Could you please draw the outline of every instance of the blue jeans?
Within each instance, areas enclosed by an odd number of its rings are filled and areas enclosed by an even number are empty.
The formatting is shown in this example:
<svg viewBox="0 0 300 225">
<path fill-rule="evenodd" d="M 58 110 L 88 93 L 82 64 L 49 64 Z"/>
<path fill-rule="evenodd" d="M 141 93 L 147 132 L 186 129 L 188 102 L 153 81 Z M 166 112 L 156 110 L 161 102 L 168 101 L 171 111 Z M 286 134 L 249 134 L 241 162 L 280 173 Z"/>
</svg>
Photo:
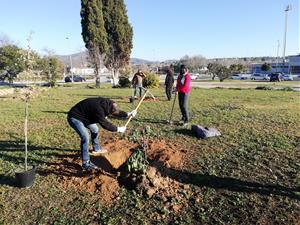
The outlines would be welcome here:
<svg viewBox="0 0 300 225">
<path fill-rule="evenodd" d="M 90 159 L 89 152 L 88 147 L 89 149 L 89 136 L 88 129 L 89 131 L 90 129 L 93 148 L 96 151 L 101 150 L 101 145 L 100 147 L 98 137 L 98 132 L 99 130 L 97 125 L 95 124 L 91 124 L 87 126 L 86 126 L 79 120 L 72 117 L 68 117 L 68 121 L 69 125 L 73 128 L 80 137 L 81 141 L 80 148 L 81 146 L 81 155 L 83 164 L 87 163 Z"/>
<path fill-rule="evenodd" d="M 137 85 L 135 85 L 134 94 L 135 98 L 137 94 L 137 89 L 139 89 L 139 95 L 141 98 L 142 94 L 142 88 L 144 87 Z"/>
</svg>

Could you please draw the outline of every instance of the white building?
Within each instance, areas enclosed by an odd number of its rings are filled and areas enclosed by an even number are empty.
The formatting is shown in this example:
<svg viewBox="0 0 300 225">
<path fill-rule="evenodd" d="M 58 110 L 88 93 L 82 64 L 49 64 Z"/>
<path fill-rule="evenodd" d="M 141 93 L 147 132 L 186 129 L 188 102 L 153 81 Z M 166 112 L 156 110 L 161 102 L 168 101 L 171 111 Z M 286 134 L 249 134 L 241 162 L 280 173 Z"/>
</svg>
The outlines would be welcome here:
<svg viewBox="0 0 300 225">
<path fill-rule="evenodd" d="M 289 56 L 289 72 L 292 74 L 300 74 L 300 53 L 299 55 Z"/>
<path fill-rule="evenodd" d="M 288 55 L 287 60 L 284 64 L 282 61 L 277 63 L 270 63 L 272 70 L 270 71 L 262 71 L 261 69 L 262 63 L 252 64 L 251 67 L 252 73 L 264 73 L 281 72 L 289 74 L 300 74 L 300 54 L 298 55 L 289 56 Z"/>
</svg>

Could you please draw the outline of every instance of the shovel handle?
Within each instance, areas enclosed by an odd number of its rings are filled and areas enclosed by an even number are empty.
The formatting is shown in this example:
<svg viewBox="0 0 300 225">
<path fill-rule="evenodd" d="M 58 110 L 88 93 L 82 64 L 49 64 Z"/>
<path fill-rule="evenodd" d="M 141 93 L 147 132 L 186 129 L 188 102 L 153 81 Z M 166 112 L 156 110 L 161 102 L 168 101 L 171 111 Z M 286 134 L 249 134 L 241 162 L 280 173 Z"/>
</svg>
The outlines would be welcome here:
<svg viewBox="0 0 300 225">
<path fill-rule="evenodd" d="M 173 112 L 176 100 L 177 94 L 177 92 L 175 92 L 174 100 L 172 106 L 171 112 L 170 115 L 169 121 L 170 123 L 173 115 Z"/>
<path fill-rule="evenodd" d="M 135 110 L 137 111 L 143 101 L 146 96 L 148 92 L 148 90 L 146 90 L 146 91 L 142 98 L 137 106 Z M 127 126 L 133 117 L 132 116 L 131 114 L 127 121 L 125 125 L 126 128 Z"/>
<path fill-rule="evenodd" d="M 141 88 L 144 89 L 146 91 L 148 91 L 148 92 L 154 100 L 156 99 L 153 94 L 148 90 L 150 89 L 147 89 L 143 87 Z"/>
</svg>

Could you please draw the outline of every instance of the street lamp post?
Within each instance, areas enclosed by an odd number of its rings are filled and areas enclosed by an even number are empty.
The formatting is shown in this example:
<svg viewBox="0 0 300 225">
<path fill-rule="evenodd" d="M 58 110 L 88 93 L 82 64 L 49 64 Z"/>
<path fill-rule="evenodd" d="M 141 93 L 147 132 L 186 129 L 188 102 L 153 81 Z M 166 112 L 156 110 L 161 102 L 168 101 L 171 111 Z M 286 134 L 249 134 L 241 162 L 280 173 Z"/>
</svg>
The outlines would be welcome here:
<svg viewBox="0 0 300 225">
<path fill-rule="evenodd" d="M 279 62 L 279 54 L 280 42 L 281 41 L 277 40 L 277 52 L 276 65 L 276 72 L 278 72 Z"/>
<path fill-rule="evenodd" d="M 286 43 L 287 28 L 288 22 L 288 11 L 291 11 L 292 9 L 291 5 L 288 5 L 285 10 L 285 23 L 284 34 L 283 49 L 283 59 L 282 72 L 284 72 L 283 69 L 284 71 L 285 59 Z"/>
<path fill-rule="evenodd" d="M 73 83 L 73 77 L 74 79 L 72 69 L 73 68 L 72 63 L 72 57 L 71 52 L 69 56 L 70 60 L 70 69 L 72 80 Z M 66 37 L 66 39 L 68 40 L 69 50 L 70 48 L 69 37 Z"/>
</svg>

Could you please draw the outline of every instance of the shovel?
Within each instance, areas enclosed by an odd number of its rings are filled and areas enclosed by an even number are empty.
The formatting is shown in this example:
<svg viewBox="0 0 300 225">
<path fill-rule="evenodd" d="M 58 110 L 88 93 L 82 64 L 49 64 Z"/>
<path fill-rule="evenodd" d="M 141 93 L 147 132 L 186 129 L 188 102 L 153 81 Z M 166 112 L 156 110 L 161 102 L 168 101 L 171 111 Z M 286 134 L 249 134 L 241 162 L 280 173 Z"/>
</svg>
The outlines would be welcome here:
<svg viewBox="0 0 300 225">
<path fill-rule="evenodd" d="M 143 101 L 146 96 L 148 92 L 148 91 L 147 89 L 143 96 L 136 108 L 135 110 L 137 111 Z M 127 126 L 133 117 L 132 116 L 131 114 L 127 121 L 125 125 L 126 128 Z"/>
<path fill-rule="evenodd" d="M 147 89 L 143 87 L 142 88 L 143 90 L 148 91 L 148 92 L 154 100 L 156 99 L 152 93 Z"/>
<path fill-rule="evenodd" d="M 169 124 L 173 124 L 172 118 L 175 104 L 177 95 L 177 91 L 176 90 L 173 103 L 171 111 L 169 120 L 167 121 Z"/>
</svg>

